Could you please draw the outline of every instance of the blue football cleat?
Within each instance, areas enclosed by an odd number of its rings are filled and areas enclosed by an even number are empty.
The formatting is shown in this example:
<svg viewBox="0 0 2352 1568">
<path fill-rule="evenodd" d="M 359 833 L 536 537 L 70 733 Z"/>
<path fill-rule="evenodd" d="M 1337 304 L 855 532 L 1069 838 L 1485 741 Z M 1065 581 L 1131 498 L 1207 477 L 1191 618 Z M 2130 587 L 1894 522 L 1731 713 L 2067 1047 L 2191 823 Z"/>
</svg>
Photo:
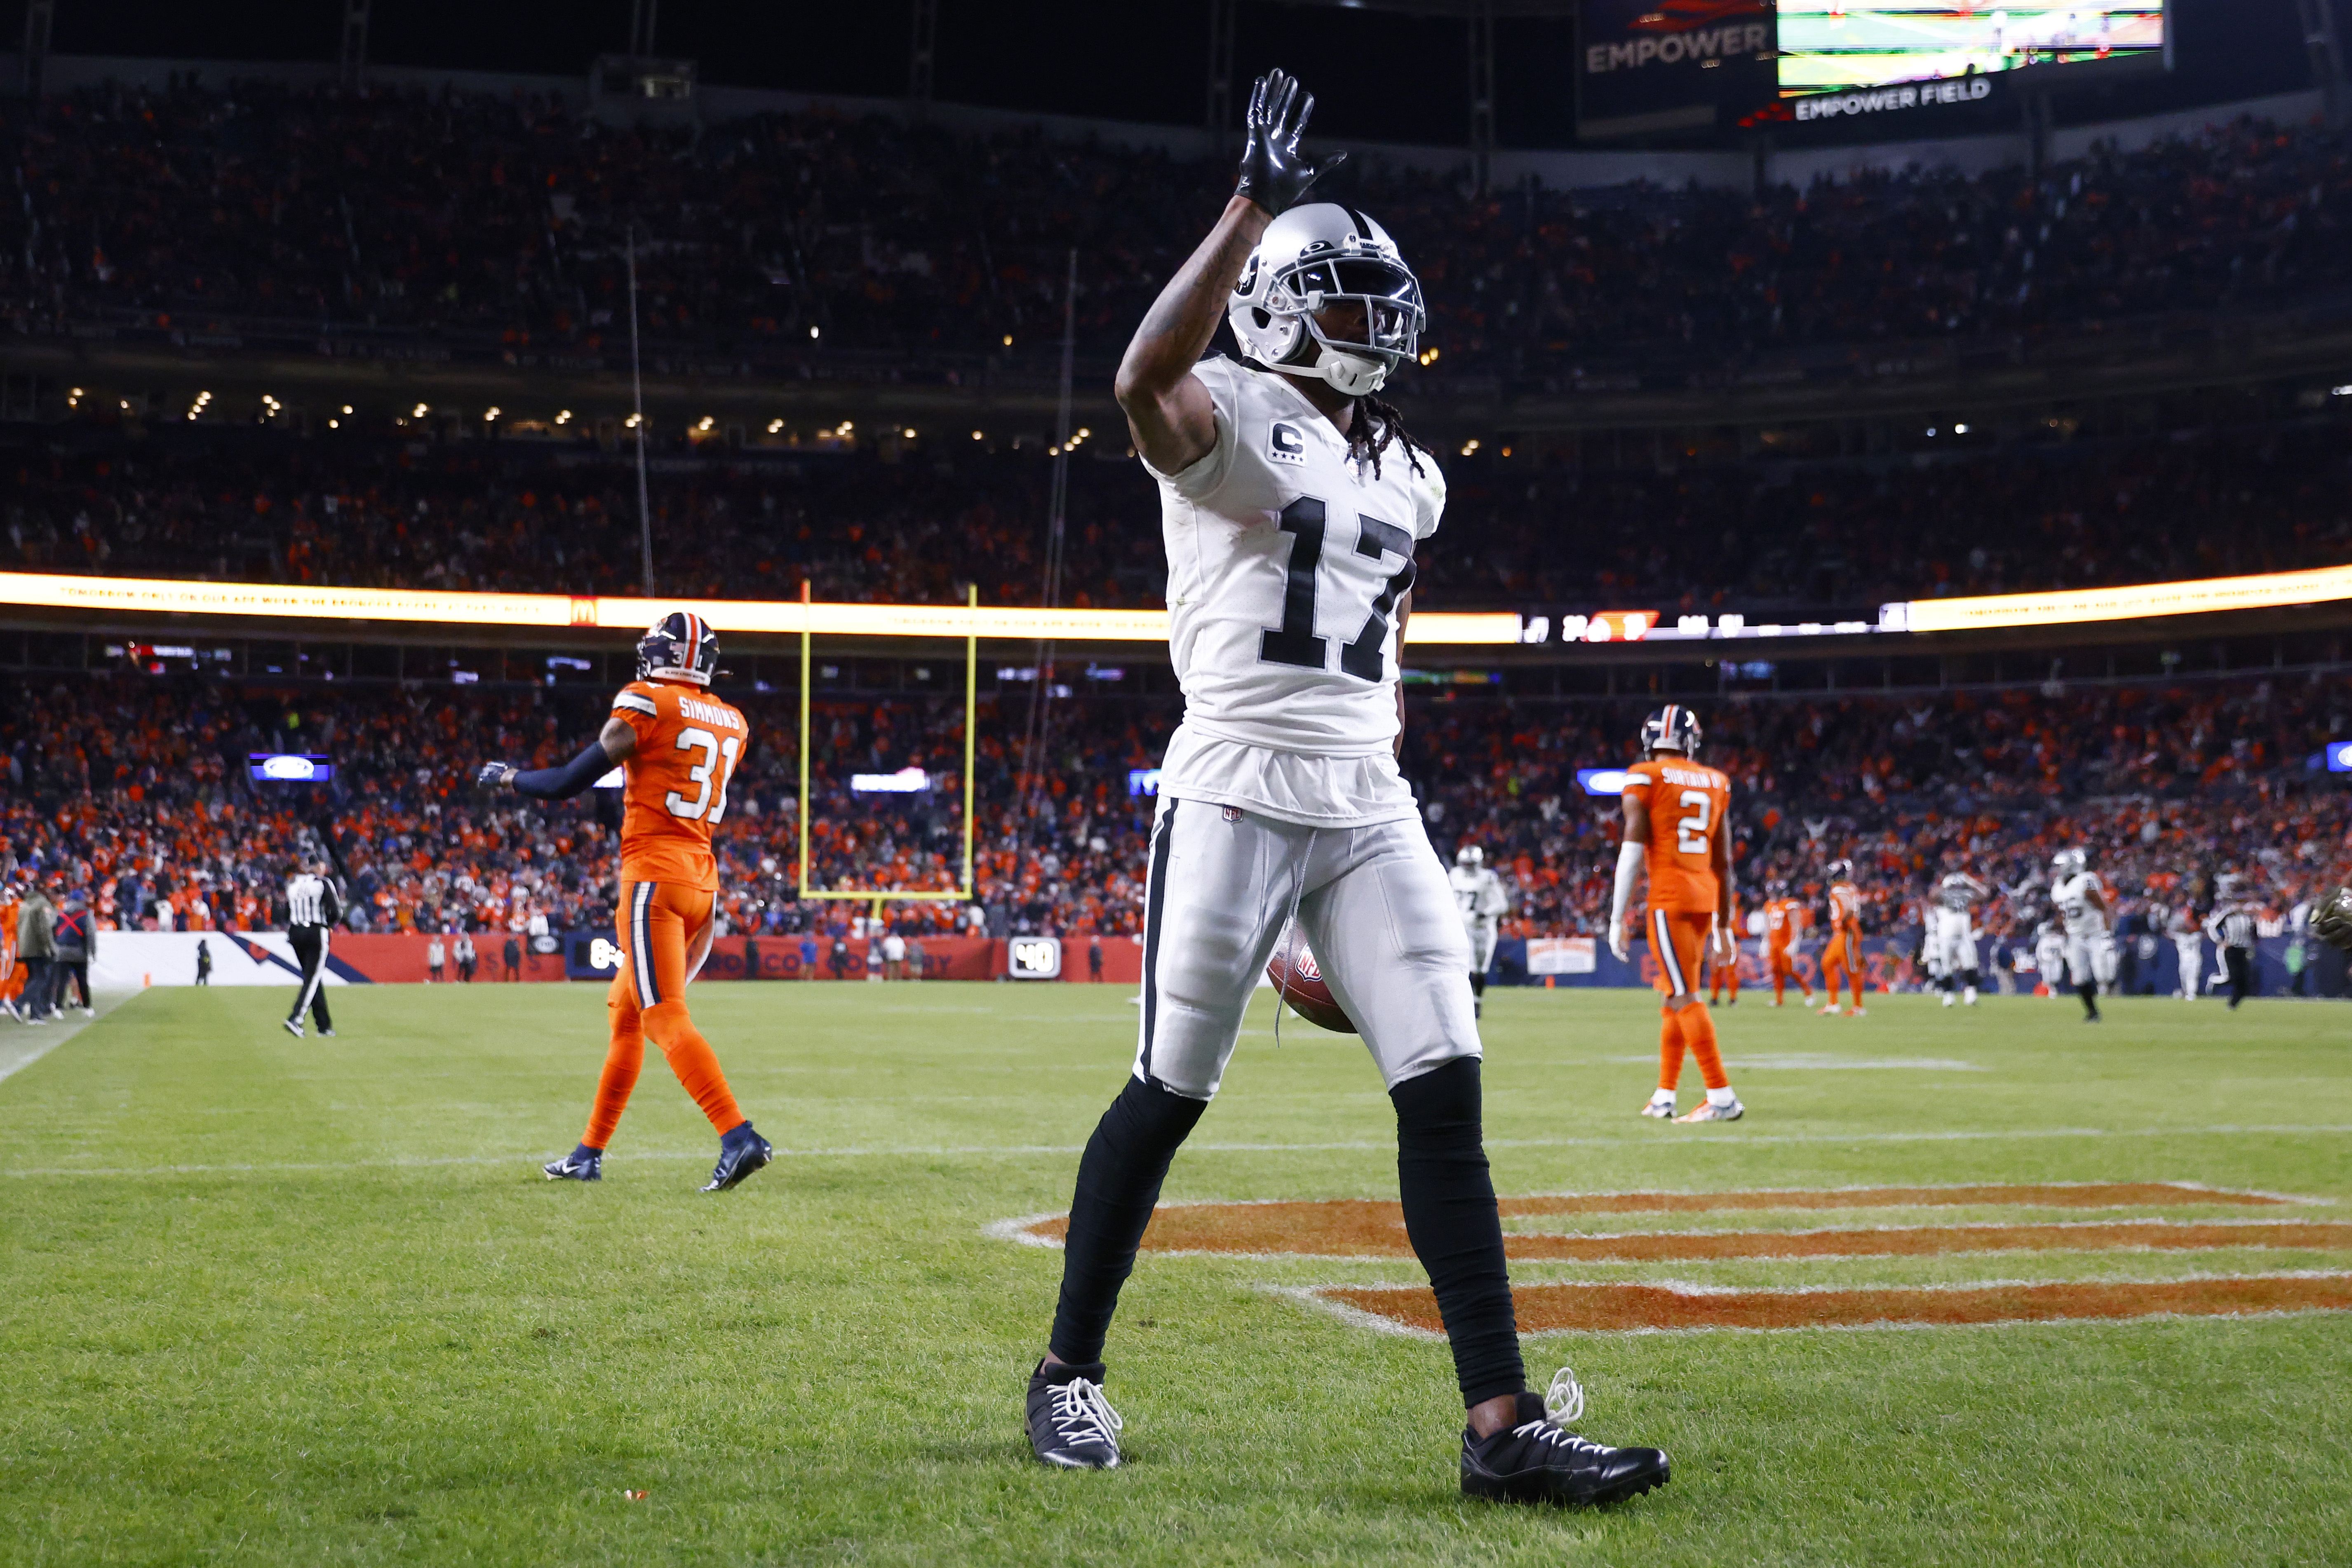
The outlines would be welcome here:
<svg viewBox="0 0 2352 1568">
<path fill-rule="evenodd" d="M 543 1166 L 543 1173 L 548 1179 L 589 1182 L 601 1180 L 602 1152 L 581 1144 L 571 1153 Z"/>
<path fill-rule="evenodd" d="M 699 1190 L 709 1193 L 729 1190 L 770 1163 L 773 1157 L 772 1146 L 755 1131 L 748 1120 L 722 1136 L 720 1155 L 710 1178 Z"/>
</svg>

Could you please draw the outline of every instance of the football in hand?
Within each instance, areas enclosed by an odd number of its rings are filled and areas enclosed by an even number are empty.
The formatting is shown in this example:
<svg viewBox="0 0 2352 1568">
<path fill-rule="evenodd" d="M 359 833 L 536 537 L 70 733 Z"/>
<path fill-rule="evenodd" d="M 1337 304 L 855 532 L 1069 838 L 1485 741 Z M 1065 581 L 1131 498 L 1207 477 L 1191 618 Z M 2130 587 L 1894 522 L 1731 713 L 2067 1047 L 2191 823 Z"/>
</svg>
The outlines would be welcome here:
<svg viewBox="0 0 2352 1568">
<path fill-rule="evenodd" d="M 1295 922 L 1286 931 L 1267 968 L 1268 977 L 1293 1011 L 1309 1022 L 1329 1031 L 1350 1034 L 1360 1032 L 1333 995 L 1302 931 Z"/>
</svg>

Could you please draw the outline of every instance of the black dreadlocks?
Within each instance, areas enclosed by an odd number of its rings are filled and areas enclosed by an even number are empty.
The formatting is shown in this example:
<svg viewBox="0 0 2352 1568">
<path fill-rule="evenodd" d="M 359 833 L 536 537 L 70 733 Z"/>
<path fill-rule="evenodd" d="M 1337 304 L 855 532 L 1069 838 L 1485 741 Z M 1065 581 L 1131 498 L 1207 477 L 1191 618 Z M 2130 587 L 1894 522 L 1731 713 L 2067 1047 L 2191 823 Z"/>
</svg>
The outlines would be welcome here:
<svg viewBox="0 0 2352 1568">
<path fill-rule="evenodd" d="M 1397 409 L 1391 405 L 1369 395 L 1357 397 L 1348 436 L 1349 454 L 1360 465 L 1369 460 L 1375 480 L 1381 476 L 1381 455 L 1393 444 L 1402 446 L 1412 472 L 1418 477 L 1423 471 L 1417 454 L 1432 451 L 1405 430 Z"/>
</svg>

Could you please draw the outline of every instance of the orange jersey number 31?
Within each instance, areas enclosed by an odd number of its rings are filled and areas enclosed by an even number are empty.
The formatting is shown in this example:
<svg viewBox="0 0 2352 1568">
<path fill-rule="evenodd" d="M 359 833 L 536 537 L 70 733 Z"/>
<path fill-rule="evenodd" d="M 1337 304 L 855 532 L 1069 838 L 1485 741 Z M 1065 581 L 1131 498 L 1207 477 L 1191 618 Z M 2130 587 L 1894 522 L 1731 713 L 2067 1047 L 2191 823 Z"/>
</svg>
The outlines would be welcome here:
<svg viewBox="0 0 2352 1568">
<path fill-rule="evenodd" d="M 715 889 L 719 884 L 710 846 L 712 831 L 725 812 L 729 784 L 749 738 L 748 725 L 739 710 L 704 691 L 670 681 L 640 681 L 626 686 L 614 697 L 613 713 L 636 731 L 636 749 L 625 763 L 626 795 L 622 838 L 622 879 Z"/>
</svg>

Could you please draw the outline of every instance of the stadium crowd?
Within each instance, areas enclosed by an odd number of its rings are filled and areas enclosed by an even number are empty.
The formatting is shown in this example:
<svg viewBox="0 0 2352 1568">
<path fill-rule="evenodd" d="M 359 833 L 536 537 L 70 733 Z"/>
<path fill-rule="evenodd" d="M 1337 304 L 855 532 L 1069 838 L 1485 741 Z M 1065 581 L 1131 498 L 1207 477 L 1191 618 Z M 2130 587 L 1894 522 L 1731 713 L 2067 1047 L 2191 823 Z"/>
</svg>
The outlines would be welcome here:
<svg viewBox="0 0 2352 1568">
<path fill-rule="evenodd" d="M 101 928 L 270 928 L 288 857 L 304 844 L 324 844 L 341 861 L 359 930 L 597 930 L 609 924 L 614 841 L 611 796 L 537 808 L 478 793 L 469 781 L 480 760 L 560 761 L 596 723 L 598 705 L 544 692 L 375 687 L 304 688 L 122 674 L 76 681 L 11 680 L 0 709 L 0 884 L 24 877 L 88 898 Z M 1757 697 L 1704 704 L 1707 760 L 1733 775 L 1739 879 L 1748 900 L 1774 883 L 1817 900 L 1830 858 L 1857 860 L 1874 931 L 1902 928 L 1937 877 L 1962 868 L 1999 889 L 1986 929 L 2014 935 L 2045 917 L 2050 851 L 2081 845 L 2133 914 L 2154 900 L 2209 903 L 2215 878 L 2234 872 L 2280 911 L 2338 879 L 2352 853 L 2352 795 L 2304 760 L 2346 723 L 2341 671 L 2321 676 L 2088 689 L 1826 698 Z M 1058 702 L 1024 775 L 1025 701 L 987 700 L 980 709 L 976 901 L 897 904 L 887 919 L 911 935 L 954 930 L 1133 932 L 1139 928 L 1151 796 L 1132 791 L 1129 772 L 1153 766 L 1179 714 L 1172 700 L 1082 698 Z M 1595 934 L 1604 926 L 1619 805 L 1580 792 L 1575 769 L 1628 762 L 1641 709 L 1629 700 L 1414 701 L 1404 760 L 1439 851 L 1477 842 L 1512 887 L 1509 935 Z M 812 880 L 818 887 L 952 890 L 961 879 L 962 713 L 960 702 L 824 700 L 814 713 Z M 718 831 L 723 914 L 735 931 L 782 932 L 840 925 L 857 910 L 795 898 L 801 815 L 792 703 L 737 693 L 755 731 Z M 243 760 L 257 750 L 308 750 L 336 757 L 332 788 L 252 784 Z M 923 768 L 924 794 L 851 795 L 851 773 Z"/>
<path fill-rule="evenodd" d="M 592 354 L 625 340 L 628 237 L 636 236 L 646 330 L 654 350 L 766 361 L 843 353 L 898 358 L 911 375 L 960 375 L 989 360 L 1049 363 L 1071 248 L 1080 257 L 1079 331 L 1089 357 L 1113 354 L 1223 199 L 1227 169 L 1122 145 L 1049 142 L 1034 130 L 973 134 L 818 110 L 666 128 L 611 124 L 546 95 L 192 82 L 165 90 L 100 87 L 0 109 L 0 142 L 20 195 L 0 213 L 0 315 L 26 332 L 111 321 L 205 330 L 242 317 L 428 334 Z M 1458 180 L 1360 154 L 1329 193 L 1380 215 L 1424 277 L 1443 370 L 1565 383 L 1595 363 L 1647 364 L 1674 350 L 1717 371 L 1756 352 L 1914 340 L 2013 342 L 2158 312 L 2277 304 L 2352 282 L 2352 165 L 2340 133 L 2242 121 L 2145 149 L 1977 175 L 1920 171 L 1748 195 L 1651 185 L 1470 194 Z"/>
<path fill-rule="evenodd" d="M 1555 458 L 1447 453 L 1448 516 L 1422 554 L 1416 600 L 1426 607 L 1539 609 L 1646 603 L 1659 608 L 1871 607 L 1887 600 L 2222 575 L 2333 564 L 2352 547 L 2352 447 L 2343 421 L 2325 413 L 2293 421 L 2147 437 L 1961 449 L 1938 458 L 1594 468 Z M 55 443 L 0 456 L 16 480 L 0 504 L 0 569 L 186 576 L 333 585 L 609 594 L 636 591 L 638 516 L 634 469 L 618 461 L 582 462 L 513 440 L 424 447 L 166 427 L 152 438 Z M 649 480 L 663 591 L 723 597 L 795 597 L 804 579 L 819 599 L 959 602 L 971 582 L 989 604 L 1038 603 L 1052 466 L 1037 452 L 959 450 L 887 463 L 874 452 L 754 459 L 670 459 Z M 1079 456 L 1070 461 L 1060 603 L 1085 607 L 1157 606 L 1165 583 L 1156 489 L 1136 463 Z"/>
</svg>

